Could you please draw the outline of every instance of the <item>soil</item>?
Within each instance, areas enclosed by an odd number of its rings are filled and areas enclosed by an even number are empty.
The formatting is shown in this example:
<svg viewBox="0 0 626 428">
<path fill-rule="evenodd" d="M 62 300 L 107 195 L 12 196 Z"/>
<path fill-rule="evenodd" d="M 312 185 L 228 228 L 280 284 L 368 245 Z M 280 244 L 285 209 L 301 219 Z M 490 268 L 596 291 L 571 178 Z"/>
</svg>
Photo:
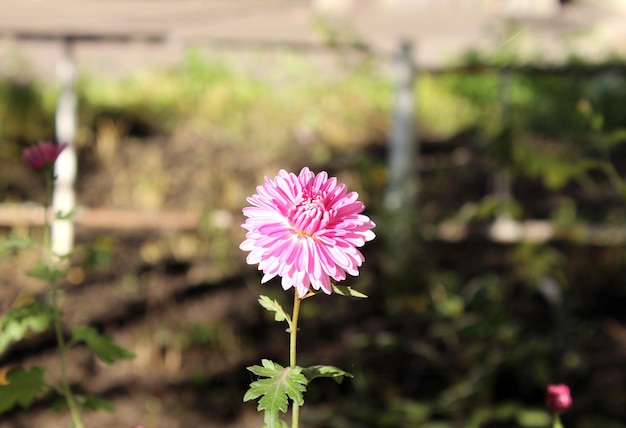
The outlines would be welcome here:
<svg viewBox="0 0 626 428">
<path fill-rule="evenodd" d="M 288 340 L 285 327 L 274 322 L 256 302 L 260 294 L 268 294 L 290 307 L 290 298 L 276 284 L 261 286 L 256 268 L 245 265 L 244 255 L 237 247 L 245 232 L 238 225 L 244 220 L 239 209 L 244 203 L 243 196 L 225 197 L 216 190 L 232 179 L 229 189 L 240 187 L 252 192 L 255 186 L 244 184 L 258 179 L 251 170 L 233 166 L 235 152 L 219 144 L 198 144 L 199 139 L 155 137 L 144 139 L 128 136 L 120 140 L 117 155 L 113 163 L 106 163 L 95 148 L 85 147 L 80 150 L 78 200 L 92 208 L 118 206 L 140 209 L 150 203 L 136 198 L 131 189 L 157 169 L 170 177 L 157 194 L 159 206 L 197 212 L 214 198 L 221 210 L 206 210 L 199 230 L 129 230 L 125 229 L 91 230 L 77 225 L 76 250 L 67 278 L 61 283 L 65 330 L 68 338 L 73 325 L 89 325 L 114 338 L 116 342 L 135 353 L 136 358 L 108 365 L 100 361 L 84 346 L 76 345 L 68 354 L 68 375 L 76 393 L 106 398 L 115 405 L 115 411 L 85 411 L 84 420 L 88 428 L 144 426 L 148 428 L 207 427 L 261 427 L 263 418 L 256 412 L 256 403 L 243 403 L 242 398 L 251 380 L 247 367 L 266 357 L 286 365 Z M 366 304 L 354 310 L 344 302 L 333 304 L 331 311 L 322 308 L 329 303 L 326 296 L 316 297 L 302 316 L 303 341 L 301 356 L 306 361 L 338 365 L 347 358 L 340 344 L 356 333 L 352 329 L 365 314 Z M 52 332 L 28 337 L 13 345 L 0 359 L 0 367 L 45 367 L 47 382 L 58 385 L 60 375 L 59 357 Z M 35 261 L 35 254 L 4 258 L 0 264 L 4 285 L 0 290 L 3 310 L 29 296 L 46 299 L 48 295 L 42 285 L 24 274 Z M 49 410 L 56 397 L 44 397 L 26 409 L 18 407 L 0 417 L 0 428 L 67 427 L 70 422 L 68 412 Z M 17 226 L 3 230 L 39 236 L 40 228 Z M 207 174 L 203 164 L 207 158 L 220 159 L 220 167 Z M 42 193 L 35 185 L 24 195 L 24 199 L 37 199 Z M 186 173 L 182 178 L 171 173 L 184 164 Z M 115 180 L 119 173 L 127 178 L 123 183 Z M 203 204 L 197 203 L 203 188 L 205 197 Z M 325 334 L 322 329 L 333 329 L 333 335 Z M 305 421 L 309 410 L 303 410 L 302 416 Z M 320 311 L 326 312 L 323 316 L 313 316 Z"/>
</svg>

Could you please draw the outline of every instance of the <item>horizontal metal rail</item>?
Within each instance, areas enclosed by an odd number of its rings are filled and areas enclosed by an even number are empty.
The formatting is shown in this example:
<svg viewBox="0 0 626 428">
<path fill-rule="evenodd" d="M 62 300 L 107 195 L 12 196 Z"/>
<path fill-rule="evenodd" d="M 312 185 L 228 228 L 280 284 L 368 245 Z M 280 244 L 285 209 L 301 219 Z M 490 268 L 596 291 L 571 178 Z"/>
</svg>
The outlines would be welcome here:
<svg viewBox="0 0 626 428">
<path fill-rule="evenodd" d="M 94 229 L 155 230 L 192 230 L 197 229 L 201 220 L 199 213 L 175 211 L 154 211 L 123 209 L 101 208 L 92 208 L 80 207 L 72 217 L 73 222 L 78 226 Z M 19 225 L 40 226 L 44 225 L 44 208 L 33 204 L 1 204 L 0 209 L 0 226 L 15 226 Z"/>
<path fill-rule="evenodd" d="M 126 43 L 138 42 L 158 44 L 169 41 L 168 33 L 162 32 L 134 32 L 130 33 L 122 32 L 101 32 L 79 31 L 41 31 L 0 29 L 0 37 L 8 38 L 20 41 L 31 42 L 71 42 L 92 43 L 103 42 Z"/>
<path fill-rule="evenodd" d="M 352 51 L 374 56 L 386 61 L 393 61 L 395 52 L 376 49 L 362 42 L 348 42 L 328 43 L 291 40 L 247 40 L 219 37 L 193 37 L 188 40 L 177 38 L 173 32 L 102 32 L 80 31 L 41 31 L 14 29 L 0 29 L 0 38 L 8 38 L 26 42 L 115 43 L 137 43 L 160 44 L 175 42 L 185 45 L 203 45 L 234 49 L 274 50 L 281 49 L 305 52 L 339 52 Z M 498 64 L 473 60 L 442 66 L 416 64 L 416 72 L 436 75 L 453 74 L 477 74 L 494 73 L 557 76 L 585 76 L 610 73 L 626 73 L 626 60 L 616 59 L 597 63 L 569 62 L 562 63 L 506 64 Z"/>
</svg>

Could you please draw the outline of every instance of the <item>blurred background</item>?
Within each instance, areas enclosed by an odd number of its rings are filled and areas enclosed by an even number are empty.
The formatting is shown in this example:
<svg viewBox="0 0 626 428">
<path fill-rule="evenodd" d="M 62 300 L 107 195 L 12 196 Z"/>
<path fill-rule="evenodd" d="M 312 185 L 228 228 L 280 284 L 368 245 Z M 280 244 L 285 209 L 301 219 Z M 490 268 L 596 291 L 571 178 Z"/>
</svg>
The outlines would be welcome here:
<svg viewBox="0 0 626 428">
<path fill-rule="evenodd" d="M 359 277 L 344 282 L 371 296 L 365 300 L 319 295 L 303 304 L 299 350 L 300 365 L 333 364 L 356 376 L 340 385 L 324 379 L 311 383 L 300 417 L 307 428 L 402 427 L 547 427 L 551 421 L 543 403 L 547 383 L 569 383 L 575 404 L 562 418 L 566 427 L 626 427 L 626 224 L 626 1 L 622 0 L 149 0 L 0 0 L 0 238 L 12 234 L 39 236 L 44 184 L 19 161 L 22 149 L 41 140 L 69 140 L 77 159 L 75 236 L 70 242 L 76 249 L 61 299 L 67 323 L 91 324 L 137 354 L 136 359 L 107 366 L 79 346 L 70 351 L 70 378 L 76 390 L 110 399 L 116 410 L 85 413 L 88 427 L 261 427 L 255 404 L 241 402 L 252 376 L 245 368 L 267 357 L 286 365 L 288 335 L 255 301 L 262 292 L 290 307 L 291 298 L 276 281 L 261 287 L 256 267 L 245 265 L 241 208 L 265 175 L 274 177 L 281 168 L 296 172 L 304 166 L 327 171 L 359 193 L 376 225 L 377 239 L 364 247 L 366 261 Z M 41 293 L 43 285 L 24 274 L 35 264 L 35 254 L 19 253 L 0 258 L 0 310 L 5 311 Z M 43 365 L 52 382 L 59 374 L 52 333 L 43 333 L 15 344 L 0 356 L 0 367 Z M 0 416 L 0 428 L 66 427 L 69 415 L 49 410 L 50 399 L 44 397 L 28 410 L 17 407 Z"/>
</svg>

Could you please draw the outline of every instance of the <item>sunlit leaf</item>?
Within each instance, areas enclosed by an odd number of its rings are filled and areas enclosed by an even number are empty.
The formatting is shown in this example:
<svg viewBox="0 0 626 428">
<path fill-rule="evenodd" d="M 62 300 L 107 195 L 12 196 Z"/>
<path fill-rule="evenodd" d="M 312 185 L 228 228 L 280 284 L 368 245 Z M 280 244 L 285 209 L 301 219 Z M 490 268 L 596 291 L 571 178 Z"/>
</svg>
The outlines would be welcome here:
<svg viewBox="0 0 626 428">
<path fill-rule="evenodd" d="M 44 376 L 44 370 L 39 367 L 34 367 L 29 370 L 18 369 L 10 371 L 6 378 L 9 384 L 0 386 L 0 414 L 5 412 L 17 404 L 27 408 L 45 387 Z"/>
<path fill-rule="evenodd" d="M 544 410 L 534 409 L 522 409 L 518 414 L 516 419 L 520 426 L 531 428 L 545 427 L 550 425 L 551 417 L 550 413 Z"/>
<path fill-rule="evenodd" d="M 262 366 L 254 366 L 248 367 L 249 371 L 262 378 L 251 383 L 250 388 L 245 395 L 243 401 L 247 401 L 260 398 L 257 409 L 264 412 L 264 421 L 268 428 L 276 428 L 281 427 L 279 419 L 279 412 L 286 413 L 288 406 L 288 399 L 291 399 L 296 406 L 301 406 L 304 402 L 303 393 L 306 389 L 307 380 L 300 367 L 284 367 L 269 360 L 263 359 Z"/>
<path fill-rule="evenodd" d="M 32 303 L 12 309 L 3 315 L 0 319 L 0 354 L 4 352 L 12 342 L 18 341 L 25 337 L 28 331 L 32 331 L 38 333 L 45 331 L 51 323 L 52 317 L 51 313 L 40 301 L 33 301 Z"/>
<path fill-rule="evenodd" d="M 337 383 L 341 383 L 344 378 L 353 378 L 353 375 L 343 370 L 333 366 L 317 365 L 306 368 L 302 368 L 302 372 L 309 382 L 316 378 L 325 377 L 334 379 Z"/>
<path fill-rule="evenodd" d="M 343 286 L 335 285 L 333 284 L 332 288 L 334 293 L 338 294 L 338 295 L 354 297 L 359 298 L 367 298 L 368 296 L 348 286 Z"/>
<path fill-rule="evenodd" d="M 287 321 L 291 326 L 291 320 L 289 316 L 283 309 L 279 303 L 275 300 L 263 295 L 261 295 L 258 301 L 262 307 L 271 312 L 275 312 L 275 321 Z"/>
<path fill-rule="evenodd" d="M 77 342 L 84 341 L 91 350 L 103 361 L 107 363 L 112 363 L 121 359 L 131 359 L 135 357 L 135 354 L 113 342 L 112 337 L 100 334 L 94 327 L 83 327 L 77 326 L 72 329 L 72 338 L 73 342 Z"/>
</svg>

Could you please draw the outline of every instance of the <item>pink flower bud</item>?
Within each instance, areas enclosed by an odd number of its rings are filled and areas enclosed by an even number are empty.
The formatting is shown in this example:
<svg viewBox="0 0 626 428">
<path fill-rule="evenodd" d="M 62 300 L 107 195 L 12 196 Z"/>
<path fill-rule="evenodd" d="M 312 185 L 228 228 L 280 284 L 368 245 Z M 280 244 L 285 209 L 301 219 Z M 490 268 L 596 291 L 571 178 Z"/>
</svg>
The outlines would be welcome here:
<svg viewBox="0 0 626 428">
<path fill-rule="evenodd" d="M 68 144 L 61 144 L 57 145 L 50 142 L 39 142 L 38 144 L 24 149 L 22 155 L 23 162 L 30 168 L 37 171 L 49 167 L 53 166 L 58 156 L 67 145 Z"/>
<path fill-rule="evenodd" d="M 566 411 L 570 407 L 572 403 L 572 399 L 570 393 L 570 389 L 567 385 L 563 384 L 557 384 L 553 385 L 549 385 L 547 388 L 546 399 L 546 404 L 548 408 L 557 413 L 561 413 Z"/>
</svg>

